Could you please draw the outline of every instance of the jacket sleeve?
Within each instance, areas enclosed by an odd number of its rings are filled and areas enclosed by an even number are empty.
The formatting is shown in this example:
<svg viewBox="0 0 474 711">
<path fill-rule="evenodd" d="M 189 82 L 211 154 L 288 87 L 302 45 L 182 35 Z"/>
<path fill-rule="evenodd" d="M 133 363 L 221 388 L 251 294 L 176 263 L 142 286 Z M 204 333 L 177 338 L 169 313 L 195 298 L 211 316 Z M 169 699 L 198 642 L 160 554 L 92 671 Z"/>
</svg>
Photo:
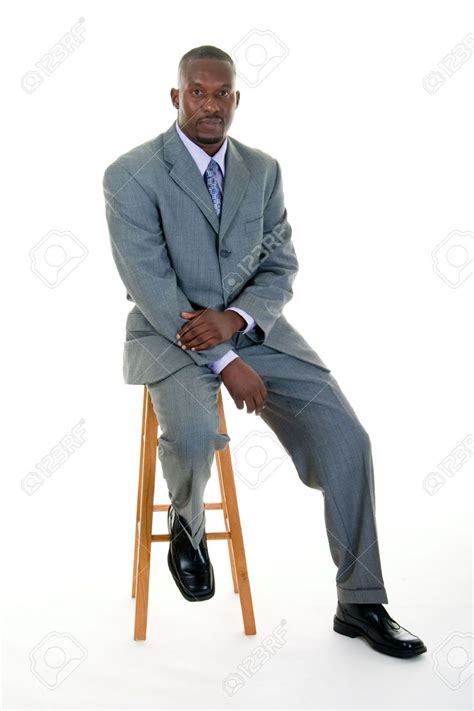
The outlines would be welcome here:
<svg viewBox="0 0 474 711">
<path fill-rule="evenodd" d="M 188 321 L 180 316 L 180 312 L 196 310 L 177 284 L 176 274 L 171 266 L 157 206 L 133 175 L 116 162 L 106 169 L 103 180 L 107 220 L 113 257 L 120 276 L 129 295 L 156 331 L 172 343 L 172 347 L 180 348 L 176 342 L 176 332 Z M 218 359 L 228 352 L 231 343 L 225 342 L 198 352 L 185 350 L 197 365 L 205 365 Z"/>
<path fill-rule="evenodd" d="M 292 230 L 287 218 L 287 212 L 284 205 L 284 197 L 280 165 L 276 160 L 276 177 L 272 192 L 264 209 L 264 219 L 262 247 L 257 268 L 255 273 L 230 305 L 241 308 L 250 313 L 256 321 L 254 332 L 259 343 L 263 343 L 278 318 L 281 314 L 285 305 L 293 296 L 292 285 L 299 266 L 291 238 Z"/>
</svg>

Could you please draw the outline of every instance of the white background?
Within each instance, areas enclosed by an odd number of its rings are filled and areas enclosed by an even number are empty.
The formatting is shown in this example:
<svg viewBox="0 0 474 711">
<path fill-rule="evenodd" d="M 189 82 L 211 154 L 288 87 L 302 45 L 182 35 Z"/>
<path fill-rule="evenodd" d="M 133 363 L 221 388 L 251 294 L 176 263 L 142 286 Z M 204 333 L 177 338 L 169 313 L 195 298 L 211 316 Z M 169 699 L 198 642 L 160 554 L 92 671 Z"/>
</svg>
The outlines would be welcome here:
<svg viewBox="0 0 474 711">
<path fill-rule="evenodd" d="M 474 10 L 469 2 L 283 2 L 238 3 L 74 2 L 11 3 L 4 8 L 2 42 L 6 124 L 2 132 L 3 228 L 3 399 L 7 452 L 3 539 L 5 544 L 4 591 L 3 704 L 8 708 L 205 708 L 470 709 L 469 662 L 473 628 L 471 616 L 471 517 L 473 457 L 461 442 L 474 433 L 472 360 L 473 244 L 456 289 L 433 269 L 432 252 L 453 232 L 474 231 L 472 123 L 474 58 L 469 58 L 433 92 L 422 85 L 425 76 L 451 61 L 445 58 L 474 30 Z M 194 606 L 182 599 L 166 566 L 166 544 L 153 548 L 147 642 L 133 642 L 134 603 L 130 598 L 142 388 L 123 384 L 121 368 L 125 318 L 131 307 L 111 256 L 102 190 L 103 170 L 120 154 L 166 130 L 176 118 L 169 96 L 181 54 L 200 44 L 215 44 L 229 53 L 250 32 L 266 44 L 272 32 L 288 56 L 270 71 L 265 63 L 256 87 L 239 77 L 241 102 L 228 135 L 276 156 L 282 166 L 286 203 L 300 268 L 285 315 L 328 364 L 371 437 L 376 477 L 377 523 L 390 615 L 426 642 L 429 653 L 404 661 L 376 653 L 362 640 L 342 637 L 331 630 L 336 603 L 335 574 L 324 527 L 322 495 L 302 485 L 289 459 L 256 490 L 236 479 L 258 635 L 244 636 L 238 597 L 233 593 L 226 545 L 218 541 L 208 543 L 217 579 L 214 599 Z M 88 254 L 55 288 L 49 288 L 31 266 L 30 253 L 51 230 L 70 231 Z M 31 671 L 29 653 L 51 633 L 68 634 L 88 657 L 52 690 Z M 22 491 L 21 480 L 83 419 L 86 441 L 31 495 Z M 281 621 L 285 619 L 286 643 L 231 697 L 221 684 Z M 22 88 L 22 79 L 82 17 L 83 41 L 32 93 Z M 225 391 L 231 450 L 253 431 L 267 431 L 262 421 L 237 409 Z M 429 494 L 422 485 L 430 471 L 441 475 L 439 491 Z M 221 512 L 208 512 L 208 530 L 222 530 Z M 167 502 L 166 487 L 159 471 L 155 501 Z M 205 498 L 217 501 L 217 474 L 215 470 Z M 446 474 L 453 450 L 465 461 Z M 165 515 L 155 514 L 155 532 L 165 532 Z M 458 264 L 461 251 L 454 237 L 451 259 Z M 60 663 L 58 650 L 51 650 L 49 663 Z"/>
</svg>

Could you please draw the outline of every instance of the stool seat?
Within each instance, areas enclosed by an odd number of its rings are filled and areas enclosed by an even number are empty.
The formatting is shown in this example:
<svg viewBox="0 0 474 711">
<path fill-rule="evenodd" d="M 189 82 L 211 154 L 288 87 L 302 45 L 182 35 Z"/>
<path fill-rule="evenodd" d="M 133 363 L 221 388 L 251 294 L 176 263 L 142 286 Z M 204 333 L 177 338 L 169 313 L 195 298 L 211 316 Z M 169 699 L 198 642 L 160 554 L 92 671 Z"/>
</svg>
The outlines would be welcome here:
<svg viewBox="0 0 474 711">
<path fill-rule="evenodd" d="M 147 386 L 144 385 L 141 438 L 133 571 L 132 596 L 135 600 L 135 618 L 134 637 L 136 641 L 146 639 L 147 628 L 151 550 L 151 544 L 155 542 L 170 542 L 170 534 L 152 534 L 153 514 L 157 512 L 167 512 L 171 504 L 154 504 L 154 498 L 157 449 L 159 445 L 158 422 Z M 216 455 L 221 501 L 210 503 L 204 503 L 205 510 L 223 510 L 225 531 L 205 532 L 207 540 L 227 540 L 234 592 L 239 594 L 245 635 L 256 635 L 256 630 L 252 599 L 248 574 L 233 471 L 229 444 L 223 450 L 216 450 Z M 227 435 L 227 430 L 221 390 L 219 389 L 217 399 L 220 432 Z"/>
</svg>

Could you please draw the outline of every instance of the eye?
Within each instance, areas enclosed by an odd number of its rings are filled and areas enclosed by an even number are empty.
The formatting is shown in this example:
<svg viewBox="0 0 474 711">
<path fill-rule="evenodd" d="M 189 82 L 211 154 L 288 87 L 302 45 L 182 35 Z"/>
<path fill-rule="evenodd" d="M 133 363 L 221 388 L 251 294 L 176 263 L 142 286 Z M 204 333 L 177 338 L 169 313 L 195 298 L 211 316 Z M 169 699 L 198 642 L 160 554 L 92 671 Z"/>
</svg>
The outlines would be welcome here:
<svg viewBox="0 0 474 711">
<path fill-rule="evenodd" d="M 223 90 L 222 89 L 221 94 L 228 95 L 230 94 L 230 91 L 228 90 Z"/>
<path fill-rule="evenodd" d="M 193 94 L 196 95 L 198 95 L 194 93 L 196 92 L 200 92 L 200 89 L 197 88 L 193 90 Z"/>
</svg>

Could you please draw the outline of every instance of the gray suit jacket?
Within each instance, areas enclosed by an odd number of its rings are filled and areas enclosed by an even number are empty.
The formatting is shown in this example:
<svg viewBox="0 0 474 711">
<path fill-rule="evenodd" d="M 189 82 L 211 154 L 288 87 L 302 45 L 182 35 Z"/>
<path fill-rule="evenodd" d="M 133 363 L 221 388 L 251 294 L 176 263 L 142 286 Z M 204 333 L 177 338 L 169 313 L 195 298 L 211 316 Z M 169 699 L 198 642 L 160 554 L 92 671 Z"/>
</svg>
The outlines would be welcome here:
<svg viewBox="0 0 474 711">
<path fill-rule="evenodd" d="M 186 321 L 179 313 L 207 307 L 222 310 L 231 305 L 242 308 L 256 319 L 256 327 L 247 334 L 254 341 L 318 365 L 326 366 L 312 348 L 282 315 L 283 308 L 293 295 L 292 286 L 298 267 L 285 207 L 280 166 L 277 160 L 262 151 L 247 146 L 229 136 L 226 154 L 226 168 L 223 198 L 220 219 L 216 214 L 206 185 L 192 157 L 178 135 L 174 122 L 165 132 L 120 156 L 106 169 L 103 181 L 107 218 L 114 261 L 126 289 L 126 297 L 135 304 L 127 316 L 123 361 L 123 372 L 125 383 L 140 384 L 158 381 L 192 362 L 204 366 L 225 354 L 233 344 L 229 341 L 199 352 L 185 351 L 176 344 L 176 333 Z"/>
</svg>

